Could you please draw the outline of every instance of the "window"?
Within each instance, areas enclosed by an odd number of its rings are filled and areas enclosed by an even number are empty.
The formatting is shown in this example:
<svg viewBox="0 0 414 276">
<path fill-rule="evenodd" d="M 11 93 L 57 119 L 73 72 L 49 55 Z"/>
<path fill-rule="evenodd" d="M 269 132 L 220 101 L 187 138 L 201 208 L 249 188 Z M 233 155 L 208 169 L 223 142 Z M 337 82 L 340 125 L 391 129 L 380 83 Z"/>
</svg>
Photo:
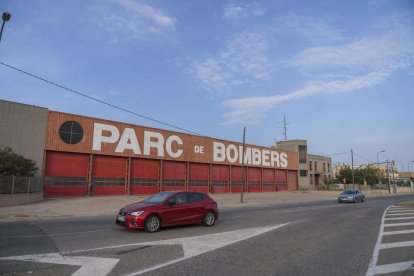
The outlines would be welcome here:
<svg viewBox="0 0 414 276">
<path fill-rule="evenodd" d="M 306 163 L 307 161 L 307 146 L 300 145 L 298 146 L 299 150 L 299 163 Z"/>
<path fill-rule="evenodd" d="M 300 170 L 300 176 L 302 177 L 306 177 L 307 176 L 307 172 L 309 171 L 305 170 Z"/>
<path fill-rule="evenodd" d="M 309 170 L 312 171 L 312 161 L 309 161 Z"/>
<path fill-rule="evenodd" d="M 330 164 L 328 162 L 327 167 L 327 171 L 330 172 Z"/>
<path fill-rule="evenodd" d="M 169 201 L 170 202 L 175 202 L 177 204 L 185 203 L 187 202 L 186 193 L 182 193 L 178 194 L 172 197 Z"/>
<path fill-rule="evenodd" d="M 199 193 L 189 193 L 189 202 L 198 202 L 204 200 L 204 195 Z"/>
<path fill-rule="evenodd" d="M 318 170 L 318 166 L 317 162 L 314 162 L 314 168 L 316 172 Z"/>
<path fill-rule="evenodd" d="M 326 172 L 326 163 L 323 163 L 323 171 Z"/>
<path fill-rule="evenodd" d="M 62 141 L 66 143 L 67 144 L 76 144 L 80 142 L 82 140 L 83 136 L 83 130 L 82 126 L 78 123 L 74 121 L 67 121 L 63 123 L 59 129 L 59 135 Z"/>
</svg>

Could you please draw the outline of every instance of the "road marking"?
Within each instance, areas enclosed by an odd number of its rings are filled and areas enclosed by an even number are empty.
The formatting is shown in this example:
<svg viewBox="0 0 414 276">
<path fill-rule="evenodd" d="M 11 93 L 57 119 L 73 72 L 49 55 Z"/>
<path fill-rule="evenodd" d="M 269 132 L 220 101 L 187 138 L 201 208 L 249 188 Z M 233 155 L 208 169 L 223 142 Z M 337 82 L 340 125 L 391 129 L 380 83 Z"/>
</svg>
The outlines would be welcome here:
<svg viewBox="0 0 414 276">
<path fill-rule="evenodd" d="M 398 223 L 384 224 L 384 227 L 401 226 L 405 226 L 414 225 L 414 222 L 410 222 L 406 223 Z"/>
<path fill-rule="evenodd" d="M 239 218 L 243 216 L 232 216 L 230 217 L 223 217 L 226 219 L 230 219 Z"/>
<path fill-rule="evenodd" d="M 181 244 L 184 252 L 184 256 L 180 258 L 148 268 L 139 270 L 126 275 L 126 276 L 139 275 L 164 267 L 174 263 L 182 261 L 220 248 L 226 246 L 263 234 L 290 224 L 290 222 L 283 224 L 245 229 L 221 233 L 210 234 L 201 236 L 182 238 L 153 242 L 149 242 L 144 244 L 159 245 L 168 245 Z"/>
<path fill-rule="evenodd" d="M 16 256 L 0 258 L 0 260 L 16 260 L 32 262 L 38 262 L 82 266 L 73 275 L 79 276 L 100 275 L 108 275 L 119 261 L 118 259 L 76 256 L 69 256 L 71 254 L 126 247 L 156 245 L 182 245 L 184 256 L 177 259 L 133 272 L 128 275 L 138 275 L 176 263 L 235 243 L 275 230 L 290 224 L 292 222 L 283 223 L 283 224 L 243 229 L 225 232 L 182 238 L 156 241 L 140 243 L 136 243 L 95 248 L 91 249 L 77 250 L 59 253 L 40 254 L 32 255 Z"/>
<path fill-rule="evenodd" d="M 394 231 L 383 232 L 383 235 L 389 235 L 404 234 L 414 233 L 414 229 L 410 230 L 406 230 Z"/>
<path fill-rule="evenodd" d="M 388 249 L 392 248 L 407 247 L 414 246 L 414 241 L 406 241 L 402 242 L 386 243 L 384 243 L 380 245 L 380 249 Z"/>
<path fill-rule="evenodd" d="M 35 235 L 28 235 L 22 237 L 24 238 L 32 238 L 41 237 L 58 236 L 70 235 L 81 234 L 87 233 L 102 232 L 110 231 L 113 229 L 103 229 L 101 230 L 95 230 L 87 231 L 71 232 L 55 234 L 51 234 Z"/>
<path fill-rule="evenodd" d="M 407 212 L 405 213 L 401 213 L 391 214 L 387 214 L 387 216 L 395 216 L 410 215 L 414 215 L 414 212 Z"/>
<path fill-rule="evenodd" d="M 384 217 L 389 214 L 390 210 L 395 209 L 395 206 L 392 205 L 387 207 L 382 216 L 380 230 L 374 250 L 372 258 L 367 271 L 366 276 L 371 276 L 375 275 L 393 273 L 395 272 L 406 271 L 413 268 L 414 260 L 411 261 L 395 263 L 383 265 L 377 265 L 378 258 L 380 249 L 385 249 L 407 247 L 414 246 L 414 241 L 408 241 L 389 243 L 385 243 L 381 244 L 382 239 L 384 235 L 390 235 L 401 234 L 414 233 L 414 229 L 403 230 L 397 231 L 390 231 L 384 232 L 385 227 L 390 226 L 403 226 L 414 225 L 414 223 L 403 223 L 385 224 L 385 220 L 391 220 Z"/>
<path fill-rule="evenodd" d="M 382 239 L 384 226 L 384 219 L 387 212 L 392 206 L 392 205 L 387 207 L 383 214 L 381 221 L 380 231 L 378 236 L 377 241 L 375 245 L 374 251 L 367 271 L 366 276 L 371 276 L 375 275 L 375 271 L 379 253 L 381 241 Z"/>
<path fill-rule="evenodd" d="M 414 219 L 414 217 L 400 217 L 396 218 L 385 218 L 386 221 L 391 220 L 399 220 L 410 219 Z"/>
<path fill-rule="evenodd" d="M 77 276 L 104 275 L 109 274 L 119 261 L 119 259 L 105 258 L 90 257 L 76 256 L 65 256 L 59 253 L 51 253 L 47 254 L 27 255 L 1 258 L 0 259 L 5 260 L 12 260 L 43 263 L 60 264 L 67 265 L 82 266 L 72 275 Z"/>
<path fill-rule="evenodd" d="M 412 209 L 400 209 L 396 210 L 390 211 L 387 213 L 399 213 L 412 211 Z"/>
<path fill-rule="evenodd" d="M 386 265 L 376 266 L 375 269 L 376 274 L 385 274 L 392 273 L 409 270 L 409 269 L 413 269 L 412 266 L 414 265 L 414 261 L 409 261 L 407 262 L 403 262 L 390 264 Z"/>
</svg>

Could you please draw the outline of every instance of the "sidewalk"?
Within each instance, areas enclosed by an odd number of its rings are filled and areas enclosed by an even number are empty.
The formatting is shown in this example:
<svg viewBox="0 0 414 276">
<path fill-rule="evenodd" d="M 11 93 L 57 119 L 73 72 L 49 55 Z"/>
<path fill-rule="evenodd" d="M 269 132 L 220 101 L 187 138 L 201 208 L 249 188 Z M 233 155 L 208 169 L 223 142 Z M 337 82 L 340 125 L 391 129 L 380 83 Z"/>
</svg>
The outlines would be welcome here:
<svg viewBox="0 0 414 276">
<path fill-rule="evenodd" d="M 71 217 L 83 217 L 105 215 L 111 215 L 115 216 L 119 209 L 124 206 L 133 203 L 141 201 L 148 196 L 94 196 L 92 197 L 60 198 L 47 198 L 40 202 L 32 204 L 6 207 L 0 207 L 0 222 L 43 219 Z M 242 208 L 248 206 L 263 206 L 281 203 L 293 203 L 308 202 L 324 200 L 330 200 L 335 201 L 340 192 L 336 191 L 294 191 L 290 192 L 243 193 L 243 203 L 240 203 L 240 193 L 218 194 L 209 194 L 218 204 L 218 208 Z M 394 196 L 384 192 L 380 193 L 378 192 L 374 193 L 368 192 L 366 195 L 368 201 L 370 197 L 385 196 Z"/>
</svg>

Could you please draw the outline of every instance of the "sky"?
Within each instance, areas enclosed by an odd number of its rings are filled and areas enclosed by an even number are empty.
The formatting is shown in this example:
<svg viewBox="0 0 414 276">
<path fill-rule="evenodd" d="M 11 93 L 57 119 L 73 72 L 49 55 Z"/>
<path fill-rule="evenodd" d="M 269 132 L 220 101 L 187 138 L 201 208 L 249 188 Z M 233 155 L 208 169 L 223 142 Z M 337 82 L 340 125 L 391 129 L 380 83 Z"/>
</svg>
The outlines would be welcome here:
<svg viewBox="0 0 414 276">
<path fill-rule="evenodd" d="M 0 99 L 44 107 L 58 111 L 157 128 L 184 132 L 169 125 L 214 138 L 240 142 L 246 126 L 246 144 L 270 146 L 284 139 L 283 120 L 287 122 L 287 139 L 307 139 L 309 153 L 331 156 L 333 164 L 340 163 L 351 164 L 351 148 L 354 152 L 354 165 L 388 160 L 396 160 L 396 166 L 401 172 L 414 169 L 414 142 L 414 0 L 289 1 L 234 1 L 200 0 L 194 1 L 142 0 L 20 0 L 0 0 L 0 12 L 10 12 L 11 18 L 5 25 L 0 46 Z M 163 124 L 113 108 L 12 69 L 6 65 L 14 67 L 93 98 L 167 124 Z"/>
</svg>

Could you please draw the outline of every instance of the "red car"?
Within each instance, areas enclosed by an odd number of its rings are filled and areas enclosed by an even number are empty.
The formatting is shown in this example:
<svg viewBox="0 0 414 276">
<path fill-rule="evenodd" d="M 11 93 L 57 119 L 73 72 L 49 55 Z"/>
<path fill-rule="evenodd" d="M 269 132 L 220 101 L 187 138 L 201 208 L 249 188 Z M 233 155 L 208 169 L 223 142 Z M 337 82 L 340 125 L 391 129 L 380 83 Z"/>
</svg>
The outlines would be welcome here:
<svg viewBox="0 0 414 276">
<path fill-rule="evenodd" d="M 156 232 L 162 227 L 189 224 L 193 224 L 202 223 L 207 226 L 212 226 L 218 218 L 218 214 L 217 203 L 205 193 L 180 191 L 174 192 L 169 191 L 159 193 L 152 196 L 142 202 L 129 205 L 122 208 L 119 212 L 116 219 L 116 224 L 126 226 L 130 229 L 144 229 L 149 232 Z"/>
</svg>

